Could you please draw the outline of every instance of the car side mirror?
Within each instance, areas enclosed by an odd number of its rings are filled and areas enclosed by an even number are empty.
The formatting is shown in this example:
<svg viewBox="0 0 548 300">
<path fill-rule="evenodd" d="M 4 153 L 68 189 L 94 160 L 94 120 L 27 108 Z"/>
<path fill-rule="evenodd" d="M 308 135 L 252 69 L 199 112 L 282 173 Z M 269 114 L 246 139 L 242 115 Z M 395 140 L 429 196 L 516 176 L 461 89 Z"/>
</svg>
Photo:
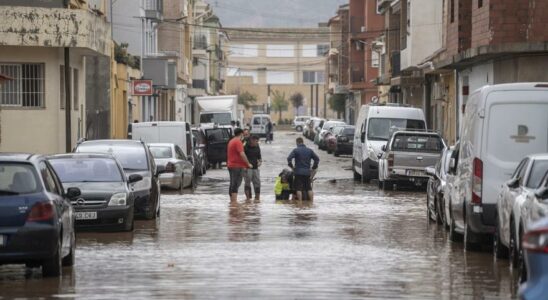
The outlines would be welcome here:
<svg viewBox="0 0 548 300">
<path fill-rule="evenodd" d="M 433 167 L 426 167 L 425 170 L 426 174 L 431 175 L 429 176 L 435 177 L 436 175 L 435 168 Z"/>
<path fill-rule="evenodd" d="M 381 148 L 382 151 L 385 152 L 387 151 L 387 149 L 386 145 L 382 145 Z"/>
<path fill-rule="evenodd" d="M 365 132 L 362 132 L 360 138 L 362 143 L 366 142 L 365 141 Z"/>
<path fill-rule="evenodd" d="M 518 187 L 519 187 L 519 178 L 514 178 L 506 182 L 506 184 L 509 188 L 514 189 Z"/>
<path fill-rule="evenodd" d="M 535 193 L 535 196 L 541 199 L 548 199 L 548 187 L 538 189 Z"/>
<path fill-rule="evenodd" d="M 68 188 L 67 191 L 66 196 L 69 198 L 73 198 L 77 197 L 81 195 L 81 190 L 78 188 L 71 187 L 73 188 Z"/>
<path fill-rule="evenodd" d="M 137 174 L 133 174 L 129 176 L 128 181 L 129 184 L 132 184 L 137 182 L 143 180 L 143 177 L 141 175 Z"/>
</svg>

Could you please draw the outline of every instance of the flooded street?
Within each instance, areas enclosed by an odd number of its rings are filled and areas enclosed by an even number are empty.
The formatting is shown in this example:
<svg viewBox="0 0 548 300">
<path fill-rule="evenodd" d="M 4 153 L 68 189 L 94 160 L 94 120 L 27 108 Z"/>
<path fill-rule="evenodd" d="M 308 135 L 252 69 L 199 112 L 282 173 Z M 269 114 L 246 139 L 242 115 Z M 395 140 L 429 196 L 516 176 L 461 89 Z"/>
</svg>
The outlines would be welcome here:
<svg viewBox="0 0 548 300">
<path fill-rule="evenodd" d="M 225 169 L 208 171 L 194 193 L 189 191 L 182 195 L 170 191 L 162 196 L 161 216 L 156 222 L 138 221 L 134 233 L 83 233 L 77 235 L 76 263 L 73 269 L 66 269 L 60 279 L 43 279 L 37 269 L 30 273 L 20 266 L 0 266 L 0 299 L 24 298 L 105 299 L 366 299 L 393 298 L 420 299 L 510 299 L 516 293 L 507 261 L 494 261 L 491 252 L 464 252 L 462 244 L 451 243 L 444 229 L 426 221 L 426 193 L 413 191 L 383 192 L 378 190 L 376 184 L 363 185 L 352 180 L 351 158 L 328 155 L 306 141 L 320 156 L 321 162 L 315 185 L 316 198 L 314 204 L 275 203 L 273 192 L 274 179 L 286 164 L 286 157 L 299 134 L 290 132 L 277 133 L 273 145 L 262 144 L 264 163 L 261 169 L 263 187 L 262 202 L 245 203 L 242 186 L 239 205 L 230 205 L 228 195 L 228 173 Z"/>
</svg>

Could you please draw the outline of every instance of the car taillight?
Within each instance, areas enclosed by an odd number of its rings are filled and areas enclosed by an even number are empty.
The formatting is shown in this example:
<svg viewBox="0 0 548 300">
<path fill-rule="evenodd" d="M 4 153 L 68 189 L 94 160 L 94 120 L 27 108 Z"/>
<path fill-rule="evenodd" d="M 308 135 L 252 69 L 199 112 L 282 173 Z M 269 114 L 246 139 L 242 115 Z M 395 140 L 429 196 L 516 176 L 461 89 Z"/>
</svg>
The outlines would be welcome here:
<svg viewBox="0 0 548 300">
<path fill-rule="evenodd" d="M 548 228 L 543 229 L 531 231 L 526 233 L 523 238 L 523 242 L 522 244 L 523 248 L 529 251 L 545 253 L 548 253 Z"/>
<path fill-rule="evenodd" d="M 27 218 L 27 221 L 31 222 L 44 221 L 48 221 L 53 219 L 54 217 L 54 211 L 53 206 L 51 203 L 47 202 L 40 202 L 38 203 L 37 203 L 32 207 L 30 212 Z"/>
<path fill-rule="evenodd" d="M 389 153 L 387 158 L 388 168 L 393 168 L 394 164 L 394 155 L 393 153 Z"/>
<path fill-rule="evenodd" d="M 175 166 L 174 164 L 170 162 L 170 163 L 167 164 L 165 170 L 166 173 L 171 173 L 175 172 Z"/>
<path fill-rule="evenodd" d="M 473 168 L 472 191 L 472 203 L 475 204 L 481 204 L 482 202 L 482 192 L 483 170 L 483 163 L 479 158 L 475 158 L 473 162 Z"/>
</svg>

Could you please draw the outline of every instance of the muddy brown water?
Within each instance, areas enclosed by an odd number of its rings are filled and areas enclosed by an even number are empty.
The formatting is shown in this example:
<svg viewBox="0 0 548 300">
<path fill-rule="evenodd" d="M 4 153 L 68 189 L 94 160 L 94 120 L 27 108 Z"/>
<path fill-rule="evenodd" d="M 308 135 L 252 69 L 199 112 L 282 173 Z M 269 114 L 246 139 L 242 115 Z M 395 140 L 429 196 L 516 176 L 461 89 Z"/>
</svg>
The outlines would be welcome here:
<svg viewBox="0 0 548 300">
<path fill-rule="evenodd" d="M 465 252 L 461 244 L 450 242 L 444 230 L 426 220 L 425 193 L 418 191 L 379 191 L 374 184 L 364 185 L 351 180 L 350 157 L 335 158 L 321 151 L 321 167 L 315 186 L 316 196 L 315 203 L 274 202 L 272 188 L 275 176 L 285 166 L 285 157 L 293 145 L 296 133 L 277 134 L 274 145 L 262 145 L 265 163 L 262 169 L 263 193 L 261 202 L 246 202 L 242 200 L 236 205 L 229 205 L 227 191 L 227 170 L 211 170 L 202 180 L 198 189 L 180 194 L 168 192 L 162 196 L 161 217 L 155 221 L 137 221 L 134 233 L 78 233 L 76 264 L 72 269 L 64 269 L 63 277 L 56 279 L 42 278 L 38 270 L 27 270 L 21 266 L 0 266 L 0 299 L 26 298 L 97 299 L 379 299 L 510 299 L 515 297 L 516 289 L 507 261 L 494 261 L 490 252 Z"/>
</svg>

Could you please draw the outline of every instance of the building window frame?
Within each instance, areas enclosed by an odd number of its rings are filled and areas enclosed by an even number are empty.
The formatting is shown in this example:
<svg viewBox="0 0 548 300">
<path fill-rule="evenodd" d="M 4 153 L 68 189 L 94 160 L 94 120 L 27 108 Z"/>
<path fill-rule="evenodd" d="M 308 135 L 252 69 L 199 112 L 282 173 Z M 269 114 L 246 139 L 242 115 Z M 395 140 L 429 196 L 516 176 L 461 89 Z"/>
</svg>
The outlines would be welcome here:
<svg viewBox="0 0 548 300">
<path fill-rule="evenodd" d="M 0 106 L 4 107 L 25 108 L 45 108 L 45 63 L 27 63 L 5 62 L 0 62 L 0 74 L 13 78 L 0 87 Z"/>
<path fill-rule="evenodd" d="M 455 0 L 450 0 L 450 23 L 454 23 L 455 19 Z"/>
<path fill-rule="evenodd" d="M 303 84 L 324 84 L 325 82 L 325 72 L 323 71 L 309 70 L 304 70 L 302 73 L 302 80 Z"/>
<path fill-rule="evenodd" d="M 267 44 L 266 47 L 266 57 L 275 58 L 291 58 L 295 57 L 295 52 L 296 48 L 295 45 L 291 44 Z"/>
</svg>

